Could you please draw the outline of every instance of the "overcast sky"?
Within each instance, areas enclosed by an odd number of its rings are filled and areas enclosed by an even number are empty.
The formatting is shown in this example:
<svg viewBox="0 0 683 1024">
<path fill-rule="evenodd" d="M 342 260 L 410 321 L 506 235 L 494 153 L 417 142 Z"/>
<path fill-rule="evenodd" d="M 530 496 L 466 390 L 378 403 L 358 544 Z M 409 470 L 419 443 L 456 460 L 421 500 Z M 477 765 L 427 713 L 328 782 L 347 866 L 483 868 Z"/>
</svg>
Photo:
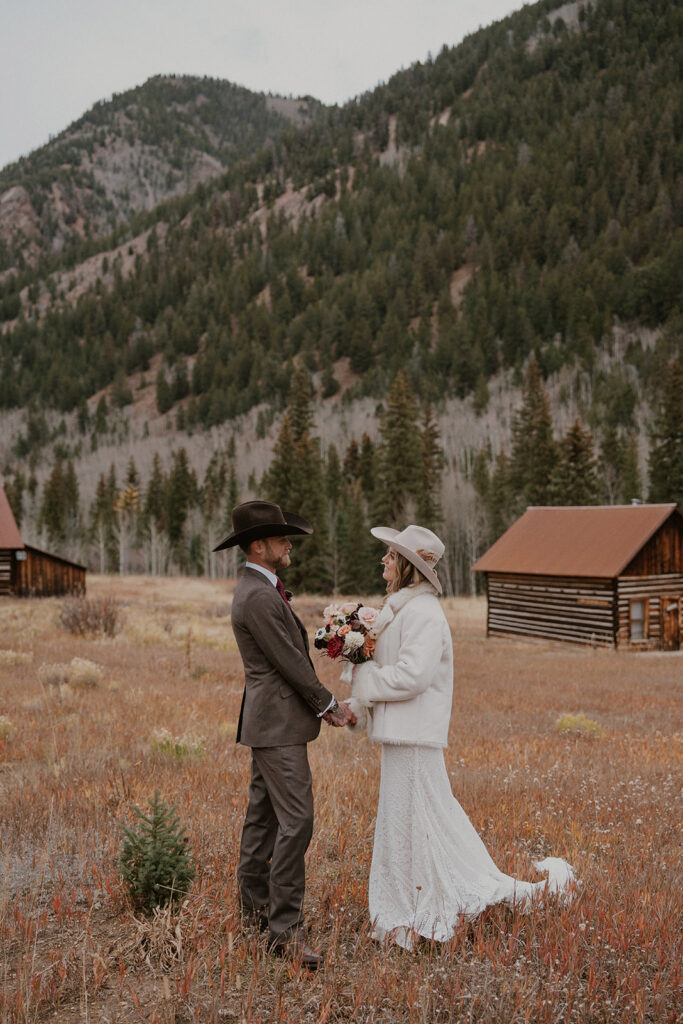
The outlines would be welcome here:
<svg viewBox="0 0 683 1024">
<path fill-rule="evenodd" d="M 223 78 L 258 91 L 314 96 L 327 103 L 341 103 L 387 79 L 396 71 L 460 41 L 465 35 L 522 7 L 521 0 L 339 0 L 105 0 L 0 0 L 2 43 L 0 65 L 0 167 L 46 142 L 98 101 L 143 83 L 151 75 L 167 73 L 206 75 Z"/>
</svg>

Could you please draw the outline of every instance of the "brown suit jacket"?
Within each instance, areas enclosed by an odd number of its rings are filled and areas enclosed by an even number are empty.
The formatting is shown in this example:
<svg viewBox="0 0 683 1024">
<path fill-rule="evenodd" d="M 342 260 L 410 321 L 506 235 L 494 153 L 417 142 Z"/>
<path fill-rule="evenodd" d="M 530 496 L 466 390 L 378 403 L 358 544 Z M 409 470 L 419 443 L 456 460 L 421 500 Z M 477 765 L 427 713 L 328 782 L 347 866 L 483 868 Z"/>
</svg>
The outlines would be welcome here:
<svg viewBox="0 0 683 1024">
<path fill-rule="evenodd" d="M 302 623 L 285 603 L 275 588 L 261 572 L 246 568 L 236 587 L 231 610 L 232 626 L 244 666 L 245 686 L 236 740 L 250 747 L 286 746 L 308 742 L 318 737 L 321 719 L 317 717 L 332 702 L 332 695 L 318 680 L 309 655 L 308 637 Z"/>
</svg>

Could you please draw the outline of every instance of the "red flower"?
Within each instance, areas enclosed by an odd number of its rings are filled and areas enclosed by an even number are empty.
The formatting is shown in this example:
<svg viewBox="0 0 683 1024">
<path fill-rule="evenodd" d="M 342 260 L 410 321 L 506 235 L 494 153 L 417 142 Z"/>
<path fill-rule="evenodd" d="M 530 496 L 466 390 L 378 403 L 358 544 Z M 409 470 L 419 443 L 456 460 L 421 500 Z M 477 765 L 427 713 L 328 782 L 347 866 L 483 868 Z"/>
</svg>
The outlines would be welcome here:
<svg viewBox="0 0 683 1024">
<path fill-rule="evenodd" d="M 329 641 L 326 649 L 327 655 L 331 658 L 336 658 L 340 656 L 344 647 L 344 640 L 340 637 L 335 635 Z"/>
</svg>

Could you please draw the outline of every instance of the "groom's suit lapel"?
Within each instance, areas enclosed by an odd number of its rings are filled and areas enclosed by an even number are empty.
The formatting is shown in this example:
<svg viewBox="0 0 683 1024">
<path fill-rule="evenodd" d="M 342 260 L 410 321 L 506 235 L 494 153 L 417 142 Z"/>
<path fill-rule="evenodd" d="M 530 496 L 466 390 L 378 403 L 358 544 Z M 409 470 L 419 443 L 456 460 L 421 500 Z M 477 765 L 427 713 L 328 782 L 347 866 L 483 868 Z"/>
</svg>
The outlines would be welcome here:
<svg viewBox="0 0 683 1024">
<path fill-rule="evenodd" d="M 312 665 L 309 649 L 309 644 L 307 632 L 303 624 L 291 606 L 282 601 L 288 615 L 291 615 L 296 627 L 296 634 L 299 638 L 309 661 Z M 250 586 L 263 587 L 275 589 L 269 579 L 262 573 L 257 570 L 245 567 L 242 579 Z"/>
</svg>

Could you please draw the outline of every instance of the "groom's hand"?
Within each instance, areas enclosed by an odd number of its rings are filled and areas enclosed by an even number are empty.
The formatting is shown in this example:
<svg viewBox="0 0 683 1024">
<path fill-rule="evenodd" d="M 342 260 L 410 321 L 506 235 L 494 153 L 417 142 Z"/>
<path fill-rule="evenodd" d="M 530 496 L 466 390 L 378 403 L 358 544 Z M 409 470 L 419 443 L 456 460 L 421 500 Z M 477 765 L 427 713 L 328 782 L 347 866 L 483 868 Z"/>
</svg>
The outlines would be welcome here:
<svg viewBox="0 0 683 1024">
<path fill-rule="evenodd" d="M 354 725 L 356 722 L 356 717 L 347 704 L 341 703 L 334 711 L 327 712 L 322 716 L 326 723 L 335 727 L 343 727 L 347 725 Z"/>
</svg>

